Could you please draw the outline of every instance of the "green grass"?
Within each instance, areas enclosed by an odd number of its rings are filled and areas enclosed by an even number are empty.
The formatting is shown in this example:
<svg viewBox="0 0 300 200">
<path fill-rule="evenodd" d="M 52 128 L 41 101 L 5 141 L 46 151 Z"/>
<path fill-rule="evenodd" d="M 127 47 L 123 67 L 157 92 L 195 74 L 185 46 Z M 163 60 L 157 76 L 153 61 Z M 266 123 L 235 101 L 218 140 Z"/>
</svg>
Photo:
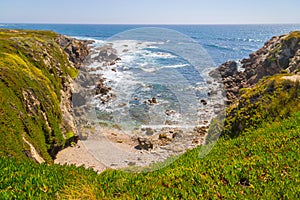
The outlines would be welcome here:
<svg viewBox="0 0 300 200">
<path fill-rule="evenodd" d="M 231 139 L 222 137 L 210 153 L 204 158 L 199 158 L 199 148 L 190 150 L 169 166 L 153 172 L 136 174 L 119 171 L 109 170 L 99 175 L 92 171 L 81 168 L 53 165 L 39 165 L 32 162 L 21 162 L 14 159 L 1 159 L 0 166 L 0 198 L 41 198 L 82 199 L 176 199 L 180 198 L 187 199 L 275 199 L 298 199 L 300 195 L 299 185 L 300 181 L 299 173 L 300 137 L 300 111 L 291 117 L 280 122 L 266 123 L 262 124 L 260 128 L 250 129 L 246 132 L 241 133 L 239 137 Z M 249 180 L 251 186 L 243 186 L 238 183 L 243 177 Z"/>
</svg>

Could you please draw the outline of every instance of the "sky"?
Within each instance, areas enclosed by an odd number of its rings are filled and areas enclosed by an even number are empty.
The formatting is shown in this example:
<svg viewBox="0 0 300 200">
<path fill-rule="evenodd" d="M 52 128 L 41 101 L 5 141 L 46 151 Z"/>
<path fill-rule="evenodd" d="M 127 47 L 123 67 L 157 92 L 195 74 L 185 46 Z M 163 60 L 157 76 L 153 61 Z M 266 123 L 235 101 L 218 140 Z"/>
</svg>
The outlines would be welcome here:
<svg viewBox="0 0 300 200">
<path fill-rule="evenodd" d="M 265 24 L 300 23 L 300 0 L 0 0 L 0 23 L 61 23 L 84 24 Z"/>
</svg>

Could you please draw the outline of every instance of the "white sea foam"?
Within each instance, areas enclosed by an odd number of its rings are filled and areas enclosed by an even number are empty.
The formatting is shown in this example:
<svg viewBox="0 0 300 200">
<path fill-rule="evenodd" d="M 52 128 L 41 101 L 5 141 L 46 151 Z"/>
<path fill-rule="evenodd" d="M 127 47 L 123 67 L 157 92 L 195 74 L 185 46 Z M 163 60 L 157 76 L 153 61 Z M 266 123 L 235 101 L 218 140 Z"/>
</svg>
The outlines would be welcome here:
<svg viewBox="0 0 300 200">
<path fill-rule="evenodd" d="M 146 68 L 146 67 L 142 65 L 141 68 L 142 70 L 146 72 L 151 73 L 158 71 L 162 69 L 170 69 L 174 68 L 172 69 L 180 68 L 188 66 L 188 64 L 179 64 L 177 65 L 166 65 L 159 67 L 150 67 Z"/>
<path fill-rule="evenodd" d="M 161 67 L 162 68 L 180 68 L 188 66 L 188 64 L 179 64 L 177 65 L 169 65 Z"/>
<path fill-rule="evenodd" d="M 164 58 L 166 59 L 171 58 L 175 58 L 177 57 L 169 53 L 161 52 L 151 52 L 149 51 L 148 53 L 144 55 L 144 57 L 159 58 Z"/>
<path fill-rule="evenodd" d="M 157 46 L 153 46 L 149 45 L 148 47 L 147 45 L 147 48 L 152 49 L 158 49 L 158 47 Z"/>
<path fill-rule="evenodd" d="M 97 47 L 101 46 L 106 43 L 104 40 L 100 40 L 90 39 L 95 41 L 94 42 L 92 45 Z"/>
<path fill-rule="evenodd" d="M 99 47 L 106 43 L 106 41 L 104 40 L 95 39 L 90 37 L 76 36 L 70 36 L 79 40 L 86 40 L 95 41 L 91 44 L 90 45 L 90 46 L 97 47 Z"/>
</svg>

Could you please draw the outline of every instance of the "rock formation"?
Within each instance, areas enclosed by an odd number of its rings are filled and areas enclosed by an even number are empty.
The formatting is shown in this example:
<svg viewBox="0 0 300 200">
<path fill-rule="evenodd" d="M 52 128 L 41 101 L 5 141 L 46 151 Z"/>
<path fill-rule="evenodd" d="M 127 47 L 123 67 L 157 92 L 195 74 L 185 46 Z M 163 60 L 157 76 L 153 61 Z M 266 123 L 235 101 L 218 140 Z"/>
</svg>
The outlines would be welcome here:
<svg viewBox="0 0 300 200">
<path fill-rule="evenodd" d="M 78 40 L 74 38 L 68 37 L 63 35 L 59 35 L 55 40 L 60 46 L 68 55 L 69 60 L 73 63 L 76 68 L 79 68 L 82 64 L 84 62 L 87 60 L 87 56 L 88 56 L 90 52 L 90 47 L 89 49 L 88 44 L 90 44 L 94 41 L 86 40 Z"/>
<path fill-rule="evenodd" d="M 300 73 L 300 32 L 296 31 L 290 33 L 286 35 L 279 36 L 275 36 L 265 43 L 263 47 L 257 51 L 251 54 L 249 58 L 243 59 L 241 62 L 241 70 L 238 69 L 238 64 L 234 61 L 229 61 L 223 64 L 213 71 L 209 73 L 211 77 L 218 79 L 223 82 L 226 91 L 226 95 L 228 100 L 227 103 L 230 104 L 236 100 L 239 94 L 239 89 L 244 88 L 250 87 L 257 83 L 260 79 L 266 76 L 271 76 L 275 74 L 282 73 Z"/>
</svg>

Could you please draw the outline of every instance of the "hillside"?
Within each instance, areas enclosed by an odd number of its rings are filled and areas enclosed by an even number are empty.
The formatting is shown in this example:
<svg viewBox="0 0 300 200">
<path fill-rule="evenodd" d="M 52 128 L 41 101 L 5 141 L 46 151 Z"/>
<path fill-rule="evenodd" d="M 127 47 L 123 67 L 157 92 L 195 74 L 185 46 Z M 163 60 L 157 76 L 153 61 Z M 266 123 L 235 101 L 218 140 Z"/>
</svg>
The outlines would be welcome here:
<svg viewBox="0 0 300 200">
<path fill-rule="evenodd" d="M 290 75 L 280 74 L 265 78 L 251 88 L 245 88 L 240 90 L 240 97 L 234 104 L 227 108 L 227 113 L 224 130 L 224 134 L 234 137 L 238 136 L 239 133 L 249 128 L 253 128 L 258 127 L 265 122 L 280 121 L 291 116 L 295 112 L 300 110 L 300 75 Z"/>
<path fill-rule="evenodd" d="M 84 55 L 88 55 L 88 49 L 82 42 L 76 41 L 57 34 L 53 32 L 43 31 L 21 31 L 0 29 L 0 131 L 1 135 L 0 140 L 0 157 L 14 157 L 24 160 L 28 157 L 33 159 L 40 163 L 45 161 L 51 163 L 53 158 L 59 149 L 63 148 L 68 138 L 74 135 L 75 128 L 70 113 L 70 101 L 71 91 L 70 84 L 77 75 L 78 71 L 74 66 L 78 66 Z M 74 62 L 72 64 L 69 59 Z"/>
<path fill-rule="evenodd" d="M 64 83 L 72 77 L 76 77 L 76 69 L 72 67 L 68 59 L 78 63 L 82 62 L 82 58 L 74 59 L 74 52 L 66 45 L 70 40 L 51 32 L 30 31 L 20 32 L 1 30 L 0 53 L 1 102 L 0 111 L 1 132 L 6 137 L 1 137 L 0 171 L 0 199 L 11 199 L 15 198 L 26 199 L 130 199 L 300 199 L 299 185 L 300 125 L 300 112 L 299 59 L 300 34 L 296 32 L 274 38 L 267 42 L 263 48 L 252 54 L 242 62 L 242 71 L 232 62 L 227 62 L 210 74 L 219 80 L 224 82 L 229 104 L 222 136 L 209 154 L 201 159 L 199 155 L 202 146 L 188 151 L 168 166 L 150 173 L 130 173 L 114 170 L 107 170 L 99 175 L 91 169 L 87 170 L 82 167 L 40 164 L 27 159 L 24 153 L 29 151 L 30 147 L 23 137 L 38 150 L 38 152 L 47 162 L 51 162 L 50 155 L 55 146 L 60 148 L 66 143 L 64 133 L 72 131 L 72 125 L 67 125 L 60 104 L 63 100 Z M 285 57 L 285 49 L 290 49 L 290 54 Z M 262 70 L 267 72 L 262 77 Z M 52 64 L 45 64 L 45 60 Z M 277 51 L 273 52 L 276 45 Z M 235 87 L 234 93 L 231 87 Z"/>
</svg>

